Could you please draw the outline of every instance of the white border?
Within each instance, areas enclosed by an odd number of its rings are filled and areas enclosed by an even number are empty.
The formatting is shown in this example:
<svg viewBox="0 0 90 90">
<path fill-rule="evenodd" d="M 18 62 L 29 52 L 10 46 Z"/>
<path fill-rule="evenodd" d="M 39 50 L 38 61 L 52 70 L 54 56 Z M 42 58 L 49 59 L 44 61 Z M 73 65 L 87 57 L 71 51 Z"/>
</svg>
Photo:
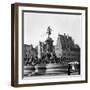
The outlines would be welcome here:
<svg viewBox="0 0 90 90">
<path fill-rule="evenodd" d="M 37 7 L 39 8 L 33 7 L 27 7 L 19 6 L 18 9 L 18 17 L 19 17 L 18 21 L 19 25 L 18 30 L 19 38 L 18 42 L 19 40 L 18 44 L 19 50 L 18 57 L 19 55 L 18 60 L 18 66 L 19 64 L 18 69 L 18 83 L 21 84 L 39 83 L 54 82 L 61 82 L 65 81 L 63 82 L 68 81 L 76 81 L 85 80 L 85 11 L 83 10 L 78 10 L 64 9 L 47 8 L 41 8 Z M 48 77 L 50 76 L 44 77 L 46 76 L 42 77 L 37 77 L 39 78 L 35 77 L 22 79 L 22 10 L 32 10 L 39 11 L 37 10 L 42 11 L 47 11 L 62 12 L 69 12 L 78 13 L 82 13 L 82 33 L 81 31 L 82 37 L 82 42 L 81 46 L 82 44 L 81 49 L 81 75 L 69 76 L 52 76 Z"/>
</svg>

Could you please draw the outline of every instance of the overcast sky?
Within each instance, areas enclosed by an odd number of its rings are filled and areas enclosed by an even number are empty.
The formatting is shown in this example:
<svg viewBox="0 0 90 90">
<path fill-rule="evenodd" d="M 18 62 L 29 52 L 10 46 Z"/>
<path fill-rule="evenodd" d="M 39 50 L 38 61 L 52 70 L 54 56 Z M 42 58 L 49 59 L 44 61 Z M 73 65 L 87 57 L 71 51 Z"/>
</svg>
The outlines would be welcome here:
<svg viewBox="0 0 90 90">
<path fill-rule="evenodd" d="M 78 44 L 81 48 L 81 28 L 82 30 L 81 25 L 82 24 L 81 21 L 82 23 L 81 18 L 82 18 L 81 15 L 77 15 L 61 14 L 51 14 L 35 13 L 28 13 L 30 12 L 26 13 L 25 11 L 24 16 L 24 44 L 33 44 L 33 46 L 34 46 L 38 45 L 39 41 L 45 41 L 47 37 L 47 35 L 45 34 L 47 30 L 48 26 L 50 26 L 53 31 L 52 30 L 52 34 L 51 36 L 54 41 L 54 45 L 55 45 L 58 35 L 59 34 L 63 34 L 65 33 L 72 37 L 76 44 Z"/>
</svg>

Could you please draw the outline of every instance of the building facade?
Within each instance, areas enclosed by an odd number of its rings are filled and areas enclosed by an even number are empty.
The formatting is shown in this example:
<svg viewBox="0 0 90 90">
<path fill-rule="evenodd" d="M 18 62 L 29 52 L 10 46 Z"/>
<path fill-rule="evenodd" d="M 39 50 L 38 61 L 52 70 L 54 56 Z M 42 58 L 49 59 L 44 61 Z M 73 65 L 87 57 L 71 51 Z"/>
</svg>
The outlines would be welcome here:
<svg viewBox="0 0 90 90">
<path fill-rule="evenodd" d="M 76 44 L 74 42 L 72 38 L 72 37 L 69 36 L 64 34 L 65 35 L 61 35 L 59 34 L 57 39 L 57 43 L 55 47 L 55 50 L 57 57 L 61 57 L 62 61 L 62 62 L 66 63 L 73 62 L 80 62 L 80 47 Z"/>
</svg>

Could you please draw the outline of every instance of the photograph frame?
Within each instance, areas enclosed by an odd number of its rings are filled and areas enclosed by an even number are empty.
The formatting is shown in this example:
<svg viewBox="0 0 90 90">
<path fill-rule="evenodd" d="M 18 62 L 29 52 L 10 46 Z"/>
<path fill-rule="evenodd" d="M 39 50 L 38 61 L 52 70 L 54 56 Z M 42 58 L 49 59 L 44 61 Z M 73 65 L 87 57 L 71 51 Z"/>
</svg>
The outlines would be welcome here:
<svg viewBox="0 0 90 90">
<path fill-rule="evenodd" d="M 87 29 L 88 25 L 88 9 L 87 7 L 77 6 L 70 6 L 56 5 L 52 5 L 40 4 L 24 3 L 15 3 L 11 5 L 11 86 L 18 87 L 34 86 L 54 85 L 67 84 L 83 83 L 87 83 L 88 81 L 88 63 L 87 56 L 88 52 L 87 54 L 88 50 L 87 52 L 88 48 L 88 37 L 87 39 L 88 35 L 88 27 Z M 19 58 L 19 48 L 18 43 L 20 42 L 19 39 L 19 31 L 18 27 L 19 29 L 19 24 L 18 22 L 19 18 L 18 13 L 19 15 L 18 7 L 21 7 L 19 6 L 28 7 L 32 7 L 39 8 L 37 7 L 42 8 L 49 8 L 64 9 L 78 10 L 82 10 L 85 11 L 85 53 L 84 51 L 85 55 L 85 80 L 69 81 L 56 82 L 52 82 L 36 83 L 31 83 L 23 84 L 25 83 L 20 84 L 18 83 L 19 79 L 18 73 L 19 71 L 18 67 L 19 69 L 19 62 L 18 64 Z"/>
</svg>

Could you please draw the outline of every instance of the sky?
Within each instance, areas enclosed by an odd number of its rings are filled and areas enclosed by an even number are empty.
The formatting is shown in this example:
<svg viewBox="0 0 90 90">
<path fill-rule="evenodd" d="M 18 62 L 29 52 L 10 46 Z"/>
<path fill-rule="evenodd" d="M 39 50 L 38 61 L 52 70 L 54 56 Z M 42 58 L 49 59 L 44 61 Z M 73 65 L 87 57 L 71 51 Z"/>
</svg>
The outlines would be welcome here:
<svg viewBox="0 0 90 90">
<path fill-rule="evenodd" d="M 39 41 L 43 41 L 44 42 L 46 40 L 47 36 L 46 32 L 49 25 L 53 31 L 52 32 L 51 36 L 54 41 L 54 46 L 56 43 L 56 39 L 57 41 L 58 34 L 60 34 L 64 35 L 64 33 L 65 33 L 73 38 L 74 42 L 80 46 L 81 46 L 81 35 L 82 25 L 81 21 L 82 23 L 82 19 L 81 15 L 77 15 L 65 14 L 51 14 L 35 13 L 25 12 L 24 15 L 24 44 L 30 44 L 28 45 L 32 44 L 34 47 L 39 44 Z"/>
</svg>

